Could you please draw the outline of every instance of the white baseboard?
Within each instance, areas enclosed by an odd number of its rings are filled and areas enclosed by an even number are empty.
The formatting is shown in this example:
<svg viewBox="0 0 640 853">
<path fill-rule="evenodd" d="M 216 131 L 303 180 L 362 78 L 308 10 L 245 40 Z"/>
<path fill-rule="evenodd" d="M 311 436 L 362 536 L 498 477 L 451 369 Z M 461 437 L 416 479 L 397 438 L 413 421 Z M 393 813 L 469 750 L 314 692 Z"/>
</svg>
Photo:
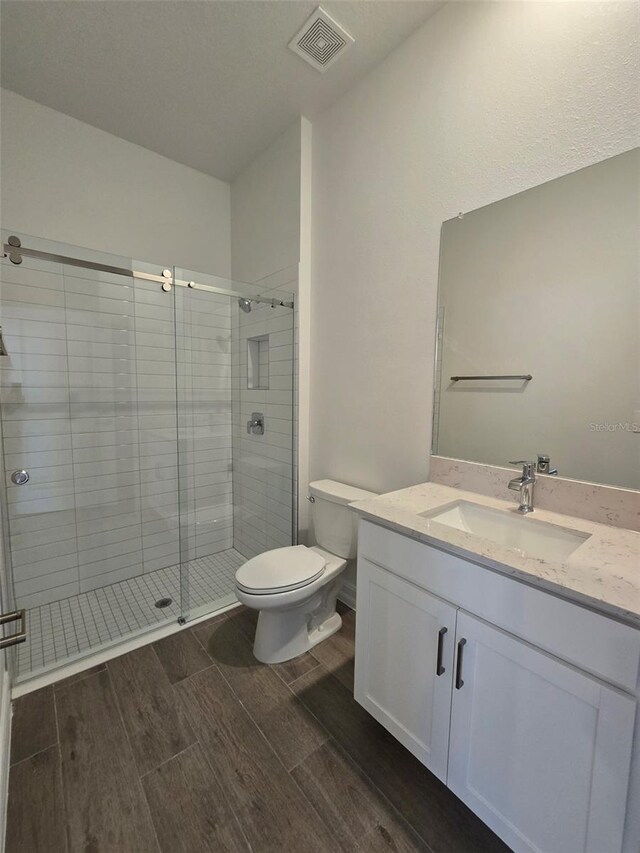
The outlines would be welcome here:
<svg viewBox="0 0 640 853">
<path fill-rule="evenodd" d="M 356 588 L 355 584 L 347 581 L 345 581 L 342 586 L 337 598 L 354 610 L 356 609 Z"/>
<path fill-rule="evenodd" d="M 10 756 L 11 716 L 11 709 L 10 682 L 8 670 L 3 666 L 0 678 L 0 800 L 0 853 L 4 853 L 5 845 L 7 808 Z"/>
</svg>

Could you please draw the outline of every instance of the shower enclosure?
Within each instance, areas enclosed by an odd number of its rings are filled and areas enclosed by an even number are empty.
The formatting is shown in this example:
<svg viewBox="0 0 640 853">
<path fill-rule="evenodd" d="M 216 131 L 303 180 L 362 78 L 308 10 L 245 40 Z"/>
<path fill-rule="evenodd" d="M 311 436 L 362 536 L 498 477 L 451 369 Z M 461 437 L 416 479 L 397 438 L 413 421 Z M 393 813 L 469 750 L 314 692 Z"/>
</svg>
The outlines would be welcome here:
<svg viewBox="0 0 640 853">
<path fill-rule="evenodd" d="M 267 549 L 295 543 L 294 432 L 294 310 L 292 294 L 239 283 L 187 269 L 140 262 L 3 231 L 4 256 L 0 270 L 0 304 L 4 349 L 0 361 L 5 562 L 16 609 L 26 609 L 27 641 L 16 647 L 14 679 L 23 680 L 151 629 L 196 618 L 234 604 L 234 571 L 244 560 Z"/>
</svg>

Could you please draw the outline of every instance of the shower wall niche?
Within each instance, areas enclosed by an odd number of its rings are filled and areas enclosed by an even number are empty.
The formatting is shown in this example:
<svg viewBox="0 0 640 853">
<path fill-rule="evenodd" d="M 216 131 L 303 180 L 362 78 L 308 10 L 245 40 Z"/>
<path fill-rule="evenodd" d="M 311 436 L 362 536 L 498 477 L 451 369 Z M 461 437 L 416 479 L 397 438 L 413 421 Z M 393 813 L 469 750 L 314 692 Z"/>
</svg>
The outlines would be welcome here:
<svg viewBox="0 0 640 853">
<path fill-rule="evenodd" d="M 260 335 L 247 339 L 247 363 L 246 386 L 247 390 L 269 390 L 269 377 L 270 355 L 269 335 Z"/>
</svg>

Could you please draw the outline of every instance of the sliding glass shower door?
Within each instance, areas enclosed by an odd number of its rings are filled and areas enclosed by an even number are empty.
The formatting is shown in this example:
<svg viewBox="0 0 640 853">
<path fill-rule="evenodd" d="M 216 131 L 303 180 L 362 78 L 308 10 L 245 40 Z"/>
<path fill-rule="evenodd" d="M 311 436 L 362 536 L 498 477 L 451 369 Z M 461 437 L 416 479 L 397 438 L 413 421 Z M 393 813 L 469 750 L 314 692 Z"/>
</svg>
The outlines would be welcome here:
<svg viewBox="0 0 640 853">
<path fill-rule="evenodd" d="M 41 258 L 15 252 L 2 260 L 0 297 L 6 355 L 1 358 L 2 425 L 10 551 L 16 604 L 28 610 L 28 642 L 18 649 L 19 673 L 28 674 L 179 616 L 179 549 L 175 399 L 175 326 L 172 301 L 156 282 L 130 278 L 126 269 L 158 274 L 158 267 L 20 235 L 22 245 L 48 253 Z M 176 565 L 174 581 L 158 572 Z M 66 263 L 64 257 L 84 259 L 86 266 Z M 162 599 L 172 599 L 166 609 L 154 606 Z M 110 272 L 91 267 L 108 265 Z"/>
<path fill-rule="evenodd" d="M 234 572 L 246 559 L 271 548 L 293 544 L 293 418 L 294 314 L 292 293 L 279 290 L 268 290 L 185 269 L 175 268 L 175 295 L 181 580 L 183 618 L 192 619 L 209 612 L 212 599 L 222 606 L 235 603 Z"/>
</svg>

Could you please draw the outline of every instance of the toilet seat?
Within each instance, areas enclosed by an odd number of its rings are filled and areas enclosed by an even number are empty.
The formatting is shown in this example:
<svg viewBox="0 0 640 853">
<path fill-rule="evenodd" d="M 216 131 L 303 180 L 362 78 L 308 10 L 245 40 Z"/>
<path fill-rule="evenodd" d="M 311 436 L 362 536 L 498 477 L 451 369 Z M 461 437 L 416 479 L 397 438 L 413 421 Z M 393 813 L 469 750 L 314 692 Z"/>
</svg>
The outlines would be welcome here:
<svg viewBox="0 0 640 853">
<path fill-rule="evenodd" d="M 265 595 L 293 590 L 309 585 L 325 572 L 326 561 L 318 552 L 303 545 L 297 545 L 270 550 L 249 560 L 236 571 L 236 584 L 242 591 L 256 595 L 261 594 Z"/>
</svg>

